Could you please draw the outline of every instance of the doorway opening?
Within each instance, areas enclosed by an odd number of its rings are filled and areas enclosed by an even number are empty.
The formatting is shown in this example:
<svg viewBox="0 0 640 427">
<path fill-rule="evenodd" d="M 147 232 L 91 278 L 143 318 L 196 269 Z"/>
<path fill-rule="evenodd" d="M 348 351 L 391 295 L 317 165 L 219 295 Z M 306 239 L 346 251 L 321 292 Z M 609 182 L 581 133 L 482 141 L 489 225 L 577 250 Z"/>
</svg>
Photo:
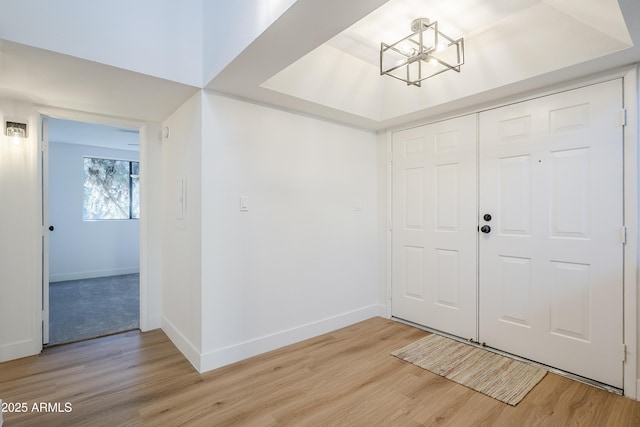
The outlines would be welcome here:
<svg viewBox="0 0 640 427">
<path fill-rule="evenodd" d="M 43 274 L 43 344 L 54 345 L 89 339 L 140 328 L 140 248 L 139 133 L 138 129 L 97 124 L 49 117 L 42 120 L 46 122 L 48 148 L 43 158 L 43 196 L 43 214 L 48 232 L 43 255 Z"/>
</svg>

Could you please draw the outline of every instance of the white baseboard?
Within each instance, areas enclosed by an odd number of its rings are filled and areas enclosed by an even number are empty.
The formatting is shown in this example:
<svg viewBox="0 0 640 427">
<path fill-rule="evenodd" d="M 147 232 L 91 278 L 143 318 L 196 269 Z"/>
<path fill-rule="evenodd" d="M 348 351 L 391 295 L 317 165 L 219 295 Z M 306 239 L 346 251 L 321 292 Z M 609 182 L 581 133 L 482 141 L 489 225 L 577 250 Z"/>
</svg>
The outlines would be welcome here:
<svg viewBox="0 0 640 427">
<path fill-rule="evenodd" d="M 0 363 L 3 362 L 13 360 L 38 354 L 40 346 L 36 346 L 34 343 L 34 340 L 26 340 L 22 341 L 8 344 L 0 345 Z"/>
<path fill-rule="evenodd" d="M 148 313 L 144 322 L 141 317 L 141 324 L 140 324 L 142 332 L 150 331 L 156 329 L 162 328 L 162 323 L 163 319 L 160 313 Z"/>
<path fill-rule="evenodd" d="M 200 372 L 205 372 L 266 352 L 345 327 L 370 318 L 379 316 L 384 317 L 387 309 L 382 305 L 375 304 L 360 309 L 334 316 L 279 332 L 223 348 L 203 353 L 200 359 Z"/>
<path fill-rule="evenodd" d="M 161 323 L 162 321 L 162 329 L 176 346 L 193 366 L 196 370 L 200 371 L 201 357 L 200 353 L 197 349 L 169 320 L 162 316 Z"/>
<path fill-rule="evenodd" d="M 49 278 L 49 282 L 52 283 L 71 280 L 81 280 L 94 278 L 105 277 L 129 274 L 136 274 L 140 272 L 139 266 L 132 266 L 130 267 L 116 268 L 112 269 L 77 272 L 58 274 L 51 274 Z"/>
</svg>

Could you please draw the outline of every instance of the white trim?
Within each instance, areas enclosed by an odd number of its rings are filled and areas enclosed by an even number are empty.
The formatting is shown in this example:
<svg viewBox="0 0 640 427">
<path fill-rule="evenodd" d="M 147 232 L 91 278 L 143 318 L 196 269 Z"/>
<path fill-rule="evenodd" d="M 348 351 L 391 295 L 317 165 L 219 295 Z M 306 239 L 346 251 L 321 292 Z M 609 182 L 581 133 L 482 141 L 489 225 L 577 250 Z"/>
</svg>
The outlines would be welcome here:
<svg viewBox="0 0 640 427">
<path fill-rule="evenodd" d="M 387 266 L 386 271 L 387 294 L 386 304 L 387 302 L 386 317 L 391 319 L 392 313 L 392 272 L 393 266 L 392 261 L 393 239 L 393 231 L 390 224 L 393 224 L 393 184 L 392 180 L 393 168 L 393 153 L 392 134 L 388 131 L 386 141 L 386 149 L 387 157 L 390 161 L 386 161 L 386 186 L 387 184 L 386 200 L 387 206 L 386 215 L 387 241 L 386 239 L 387 261 L 386 259 Z"/>
<path fill-rule="evenodd" d="M 139 140 L 140 192 L 139 249 L 140 293 L 140 330 L 145 331 L 161 328 L 162 304 L 154 303 L 154 296 L 161 301 L 162 295 L 160 274 L 151 268 L 150 264 L 154 265 L 157 270 L 162 265 L 158 259 L 157 246 L 149 244 L 150 236 L 156 231 L 152 223 L 157 213 L 148 207 L 152 196 L 152 183 L 156 183 L 159 178 L 153 179 L 149 172 L 152 161 L 150 157 L 153 151 L 151 145 L 162 142 L 159 138 L 160 123 L 147 123 L 139 127 Z"/>
<path fill-rule="evenodd" d="M 0 346 L 0 363 L 33 355 L 39 352 L 34 352 L 34 348 L 38 347 L 37 339 L 41 336 L 37 336 L 32 339 L 1 345 Z M 41 314 L 39 314 L 39 319 L 41 318 Z"/>
<path fill-rule="evenodd" d="M 638 346 L 638 277 L 637 273 L 638 267 L 639 226 L 638 193 L 640 189 L 638 184 L 640 165 L 638 142 L 640 136 L 639 119 L 640 109 L 638 105 L 640 73 L 637 65 L 612 70 L 593 76 L 568 82 L 533 92 L 528 92 L 486 105 L 481 105 L 461 111 L 424 119 L 387 129 L 387 134 L 390 141 L 394 132 L 420 126 L 469 114 L 477 114 L 486 110 L 524 101 L 607 81 L 617 78 L 624 78 L 624 106 L 627 110 L 627 124 L 624 129 L 624 213 L 628 236 L 636 236 L 627 240 L 624 255 L 624 341 L 626 345 L 626 360 L 623 365 L 624 395 L 635 400 L 640 396 L 640 379 L 638 379 L 638 365 L 639 361 Z M 391 293 L 392 238 L 390 234 L 388 245 L 388 293 Z M 390 195 L 392 190 L 391 172 L 387 170 L 387 194 Z M 391 301 L 389 301 L 389 312 L 391 312 Z M 387 203 L 392 204 L 391 198 Z M 388 210 L 392 212 L 392 205 Z"/>
<path fill-rule="evenodd" d="M 146 123 L 142 120 L 129 119 L 127 118 L 87 112 L 76 110 L 40 105 L 34 105 L 33 107 L 39 114 L 59 119 L 79 121 L 104 125 L 117 127 L 136 128 L 142 128 Z"/>
<path fill-rule="evenodd" d="M 201 361 L 202 356 L 196 347 L 192 344 L 190 340 L 183 335 L 177 327 L 164 316 L 161 316 L 161 325 L 162 329 L 169 338 L 178 349 L 187 359 L 193 366 L 196 370 L 200 371 Z"/>
<path fill-rule="evenodd" d="M 162 314 L 159 312 L 152 312 L 147 310 L 147 314 L 146 323 L 143 328 L 142 323 L 142 318 L 141 321 L 141 326 L 140 328 L 142 332 L 146 332 L 157 329 L 162 329 Z M 143 301 L 141 298 L 141 302 Z"/>
<path fill-rule="evenodd" d="M 148 149 L 147 141 L 149 129 L 147 124 L 139 127 L 139 150 L 138 155 L 139 167 L 140 201 L 139 238 L 139 264 L 138 266 L 140 275 L 139 302 L 139 323 L 141 331 L 148 331 L 152 329 L 160 328 L 162 324 L 161 313 L 151 313 L 149 274 L 149 252 L 147 239 L 148 239 L 150 225 L 148 218 L 150 211 L 148 208 L 148 200 L 149 196 L 148 187 L 151 180 L 146 171 L 148 170 Z M 160 311 L 163 309 L 158 307 Z"/>
<path fill-rule="evenodd" d="M 566 81 L 543 88 L 514 95 L 501 99 L 463 109 L 440 114 L 413 121 L 403 124 L 390 127 L 385 130 L 389 133 L 392 133 L 418 127 L 472 114 L 477 114 L 481 112 L 506 106 L 571 90 L 612 80 L 618 78 L 622 78 L 628 75 L 635 72 L 635 65 L 613 69 L 594 75 L 570 81 Z"/>
<path fill-rule="evenodd" d="M 386 309 L 383 305 L 375 304 L 366 307 L 314 322 L 302 325 L 286 330 L 204 353 L 200 360 L 200 372 L 205 372 L 266 352 L 329 332 L 375 317 L 381 317 L 385 315 Z"/>
<path fill-rule="evenodd" d="M 40 352 L 43 344 L 48 344 L 50 340 L 50 297 L 49 286 L 44 284 L 50 282 L 50 263 L 48 253 L 44 248 L 49 248 L 50 241 L 49 226 L 49 144 L 48 119 L 40 114 L 38 117 L 39 124 L 38 131 L 38 156 L 39 158 L 38 173 L 40 185 L 39 192 L 41 203 L 41 243 L 40 247 L 41 267 L 40 271 L 41 275 L 40 280 L 41 303 L 40 307 L 42 319 L 40 331 L 40 337 L 38 340 L 42 345 L 38 346 L 37 351 Z"/>
<path fill-rule="evenodd" d="M 627 238 L 624 253 L 624 319 L 624 342 L 626 346 L 626 359 L 623 365 L 624 369 L 624 394 L 631 399 L 637 400 L 640 392 L 638 388 L 638 374 L 637 370 L 638 356 L 638 311 L 637 302 L 638 294 L 637 289 L 638 279 L 637 275 L 638 263 L 638 173 L 639 169 L 638 150 L 638 70 L 637 66 L 624 74 L 624 84 L 623 88 L 624 106 L 627 110 L 627 123 L 624 130 L 624 214 L 627 236 L 636 236 Z"/>
</svg>

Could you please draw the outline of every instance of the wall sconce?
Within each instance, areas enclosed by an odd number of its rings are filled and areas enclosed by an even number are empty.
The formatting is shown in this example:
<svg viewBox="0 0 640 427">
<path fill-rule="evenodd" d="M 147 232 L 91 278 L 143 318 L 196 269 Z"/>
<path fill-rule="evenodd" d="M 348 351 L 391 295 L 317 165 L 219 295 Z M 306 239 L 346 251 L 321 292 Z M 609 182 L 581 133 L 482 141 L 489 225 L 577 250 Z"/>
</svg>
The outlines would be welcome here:
<svg viewBox="0 0 640 427">
<path fill-rule="evenodd" d="M 439 31 L 437 21 L 432 22 L 426 18 L 419 18 L 412 21 L 411 26 L 412 33 L 400 40 L 392 44 L 381 43 L 380 54 L 380 74 L 389 76 L 402 81 L 409 85 L 420 87 L 422 81 L 426 79 L 449 70 L 460 72 L 460 68 L 464 63 L 464 38 L 454 39 Z"/>
<path fill-rule="evenodd" d="M 6 121 L 5 132 L 7 137 L 11 138 L 11 139 L 14 144 L 18 144 L 21 140 L 27 137 L 27 123 L 21 123 L 9 121 Z"/>
</svg>

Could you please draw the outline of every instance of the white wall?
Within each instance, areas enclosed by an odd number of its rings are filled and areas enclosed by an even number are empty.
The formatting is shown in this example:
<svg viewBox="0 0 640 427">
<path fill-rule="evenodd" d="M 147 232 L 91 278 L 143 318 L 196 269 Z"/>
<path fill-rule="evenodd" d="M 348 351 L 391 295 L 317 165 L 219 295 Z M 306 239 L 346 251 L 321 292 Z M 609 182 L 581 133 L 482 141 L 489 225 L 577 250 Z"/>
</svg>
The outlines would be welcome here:
<svg viewBox="0 0 640 427">
<path fill-rule="evenodd" d="M 202 185 L 202 372 L 262 352 L 347 325 L 383 313 L 378 294 L 377 177 L 377 139 L 374 133 L 205 92 L 203 108 Z M 248 197 L 248 212 L 240 212 L 239 196 Z"/>
<path fill-rule="evenodd" d="M 1 0 L 0 5 L 0 14 L 3 18 L 0 27 L 0 38 L 170 80 L 200 87 L 202 83 L 202 0 L 112 0 L 108 1 L 58 0 L 53 2 L 48 0 Z"/>
<path fill-rule="evenodd" d="M 139 253 L 139 220 L 83 221 L 83 160 L 85 156 L 123 160 L 138 161 L 139 157 L 137 152 L 73 144 L 51 142 L 49 146 L 49 223 L 56 228 L 50 235 L 49 247 L 50 251 L 49 277 L 51 282 L 138 273 L 140 260 Z"/>
<path fill-rule="evenodd" d="M 202 10 L 203 28 L 203 87 L 235 58 L 297 0 L 251 0 L 217 1 L 203 0 Z"/>
<path fill-rule="evenodd" d="M 160 123 L 147 123 L 140 130 L 140 154 L 141 194 L 140 207 L 141 211 L 140 228 L 140 310 L 141 314 L 140 321 L 141 330 L 146 331 L 161 327 L 162 305 L 163 240 L 164 216 L 163 211 L 164 207 L 163 178 L 163 168 L 161 128 Z"/>
<path fill-rule="evenodd" d="M 198 369 L 201 349 L 201 239 L 201 145 L 202 119 L 201 92 L 198 92 L 162 124 L 169 129 L 170 137 L 164 139 L 162 145 L 162 186 L 163 190 L 162 267 L 162 328 L 193 365 Z M 184 205 L 181 201 L 180 182 L 184 184 Z M 184 209 L 182 215 L 177 211 Z"/>
<path fill-rule="evenodd" d="M 385 311 L 384 316 L 391 317 L 390 290 L 391 256 L 389 256 L 391 248 L 391 231 L 389 228 L 389 222 L 392 217 L 391 194 L 390 190 L 391 186 L 392 166 L 390 161 L 391 157 L 391 145 L 390 136 L 385 132 L 379 132 L 377 136 L 377 189 L 378 205 L 377 203 L 378 223 L 377 227 L 378 235 L 378 257 L 377 261 L 378 265 L 378 297 L 379 303 L 385 307 Z"/>
<path fill-rule="evenodd" d="M 41 279 L 41 236 L 39 156 L 39 148 L 37 136 L 37 116 L 29 104 L 0 99 L 0 121 L 2 128 L 0 135 L 0 362 L 37 353 L 40 348 L 42 340 L 40 318 L 41 287 L 38 287 Z M 29 137 L 16 145 L 12 144 L 4 134 L 4 125 L 6 120 L 27 122 Z"/>
</svg>

